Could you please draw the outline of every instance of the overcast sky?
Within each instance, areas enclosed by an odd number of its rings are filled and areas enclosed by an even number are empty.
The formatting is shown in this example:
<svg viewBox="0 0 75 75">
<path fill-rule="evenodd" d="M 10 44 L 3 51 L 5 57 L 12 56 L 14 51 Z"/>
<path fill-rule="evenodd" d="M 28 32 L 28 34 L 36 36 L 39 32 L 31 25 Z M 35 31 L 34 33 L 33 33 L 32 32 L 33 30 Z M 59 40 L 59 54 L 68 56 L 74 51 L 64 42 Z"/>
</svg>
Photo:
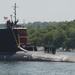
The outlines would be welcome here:
<svg viewBox="0 0 75 75">
<path fill-rule="evenodd" d="M 75 19 L 75 0 L 0 0 L 0 23 L 4 23 L 4 16 L 8 17 L 10 20 L 10 15 L 13 15 L 13 11 L 14 13 L 13 9 L 12 5 L 13 7 L 15 3 L 16 3 L 18 7 L 17 10 L 17 19 L 19 19 L 19 22 L 22 23 L 24 19 L 26 23 L 30 22 L 39 21 L 43 22 L 44 21 L 48 21 L 46 22 L 53 21 L 67 21 L 65 20 L 70 21 Z"/>
</svg>

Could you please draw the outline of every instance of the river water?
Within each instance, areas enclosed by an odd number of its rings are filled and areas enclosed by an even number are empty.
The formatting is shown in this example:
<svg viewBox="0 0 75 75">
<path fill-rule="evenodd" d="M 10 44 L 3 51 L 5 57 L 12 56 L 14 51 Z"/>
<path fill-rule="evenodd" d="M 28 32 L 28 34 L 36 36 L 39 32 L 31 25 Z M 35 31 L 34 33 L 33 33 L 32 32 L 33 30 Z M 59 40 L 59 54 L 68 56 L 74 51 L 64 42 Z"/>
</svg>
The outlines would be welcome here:
<svg viewBox="0 0 75 75">
<path fill-rule="evenodd" d="M 42 62 L 34 61 L 36 62 L 31 61 L 27 62 L 29 61 L 0 61 L 0 75 L 75 75 L 75 63 L 67 62 Z M 64 55 L 62 54 L 67 55 L 74 56 L 75 58 L 75 52 L 57 52 L 57 54 L 61 54 Z"/>
</svg>

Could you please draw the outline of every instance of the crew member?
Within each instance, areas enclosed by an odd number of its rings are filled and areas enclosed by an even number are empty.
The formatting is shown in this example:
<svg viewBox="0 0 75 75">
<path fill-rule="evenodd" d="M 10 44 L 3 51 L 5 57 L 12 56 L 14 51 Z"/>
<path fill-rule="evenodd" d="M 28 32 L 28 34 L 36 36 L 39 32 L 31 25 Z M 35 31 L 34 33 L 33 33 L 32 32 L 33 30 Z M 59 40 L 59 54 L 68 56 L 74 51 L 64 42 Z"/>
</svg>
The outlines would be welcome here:
<svg viewBox="0 0 75 75">
<path fill-rule="evenodd" d="M 55 46 L 52 46 L 51 50 L 52 48 L 52 54 L 56 54 L 56 51 Z"/>
<path fill-rule="evenodd" d="M 10 28 L 10 20 L 7 20 L 7 28 Z"/>
</svg>

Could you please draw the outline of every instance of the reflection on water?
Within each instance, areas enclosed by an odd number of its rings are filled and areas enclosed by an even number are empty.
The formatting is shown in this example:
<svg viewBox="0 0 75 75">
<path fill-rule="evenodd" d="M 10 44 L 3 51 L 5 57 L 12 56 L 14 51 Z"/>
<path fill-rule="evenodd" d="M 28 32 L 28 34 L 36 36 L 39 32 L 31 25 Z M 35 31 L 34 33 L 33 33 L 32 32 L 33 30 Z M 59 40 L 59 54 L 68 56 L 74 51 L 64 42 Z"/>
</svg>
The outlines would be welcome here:
<svg viewBox="0 0 75 75">
<path fill-rule="evenodd" d="M 75 63 L 63 62 L 36 62 L 30 61 L 32 62 L 24 61 L 0 61 L 0 75 L 75 75 Z M 67 53 L 66 54 L 73 55 L 73 52 L 72 54 L 70 53 L 71 54 Z M 61 51 L 60 53 L 56 53 L 58 54 L 62 54 Z M 64 54 L 66 53 L 62 53 Z"/>
</svg>

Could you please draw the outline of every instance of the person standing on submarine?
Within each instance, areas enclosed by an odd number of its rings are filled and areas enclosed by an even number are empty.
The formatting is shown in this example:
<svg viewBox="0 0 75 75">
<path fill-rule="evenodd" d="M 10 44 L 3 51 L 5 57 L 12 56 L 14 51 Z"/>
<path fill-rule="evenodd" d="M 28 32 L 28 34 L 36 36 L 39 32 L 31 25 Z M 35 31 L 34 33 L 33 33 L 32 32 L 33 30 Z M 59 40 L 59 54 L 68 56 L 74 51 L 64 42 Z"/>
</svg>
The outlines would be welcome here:
<svg viewBox="0 0 75 75">
<path fill-rule="evenodd" d="M 53 46 L 52 44 L 51 49 L 52 54 L 56 54 L 56 49 L 54 45 Z"/>
</svg>

